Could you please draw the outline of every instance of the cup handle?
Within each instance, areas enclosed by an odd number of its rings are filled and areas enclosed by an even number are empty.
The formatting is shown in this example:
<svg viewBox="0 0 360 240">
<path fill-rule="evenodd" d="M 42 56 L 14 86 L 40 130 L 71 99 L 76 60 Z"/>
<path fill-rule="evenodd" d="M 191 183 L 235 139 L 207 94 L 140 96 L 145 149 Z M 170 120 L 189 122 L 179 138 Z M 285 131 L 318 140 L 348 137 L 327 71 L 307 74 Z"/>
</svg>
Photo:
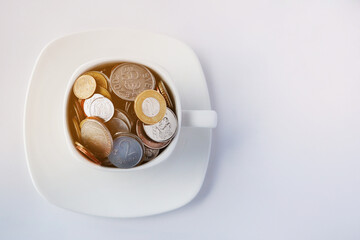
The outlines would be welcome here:
<svg viewBox="0 0 360 240">
<path fill-rule="evenodd" d="M 183 110 L 182 113 L 182 127 L 189 127 L 210 128 L 215 128 L 217 125 L 217 114 L 215 111 L 211 110 Z"/>
</svg>

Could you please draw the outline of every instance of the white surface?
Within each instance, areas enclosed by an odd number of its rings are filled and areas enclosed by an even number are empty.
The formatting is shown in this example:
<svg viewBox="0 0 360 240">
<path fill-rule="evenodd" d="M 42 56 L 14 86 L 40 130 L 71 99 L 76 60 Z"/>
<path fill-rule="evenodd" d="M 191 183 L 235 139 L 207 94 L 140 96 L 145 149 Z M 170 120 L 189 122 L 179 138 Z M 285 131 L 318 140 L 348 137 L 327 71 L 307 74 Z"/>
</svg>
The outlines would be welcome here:
<svg viewBox="0 0 360 240">
<path fill-rule="evenodd" d="M 1 125 L 0 198 L 0 239 L 76 239 L 97 239 L 101 237 L 108 239 L 286 239 L 359 239 L 360 205 L 360 153 L 359 149 L 360 119 L 360 67 L 360 5 L 358 1 L 254 1 L 183 2 L 157 1 L 58 1 L 1 1 L 0 6 L 0 58 L 2 90 L 0 95 L 2 115 Z M 35 59 L 44 45 L 52 39 L 65 34 L 89 29 L 126 26 L 165 33 L 185 41 L 195 50 L 201 61 L 207 80 L 214 109 L 218 112 L 219 122 L 214 134 L 213 149 L 205 182 L 198 196 L 189 204 L 178 210 L 158 216 L 129 220 L 92 217 L 70 212 L 53 206 L 41 198 L 33 187 L 26 167 L 22 137 L 22 121 L 25 91 Z"/>
<path fill-rule="evenodd" d="M 102 30 L 85 32 L 62 37 L 48 44 L 39 57 L 32 75 L 25 109 L 25 143 L 27 159 L 33 182 L 40 194 L 53 204 L 77 212 L 106 217 L 139 217 L 162 213 L 181 207 L 192 200 L 199 191 L 203 183 L 209 159 L 211 140 L 211 129 L 199 128 L 179 128 L 176 135 L 164 151 L 155 159 L 147 164 L 132 169 L 104 168 L 89 162 L 73 147 L 73 141 L 68 133 L 66 113 L 68 100 L 73 84 L 79 75 L 101 64 L 112 62 L 137 62 L 153 69 L 166 82 L 174 97 L 179 126 L 182 121 L 181 109 L 198 109 L 202 111 L 210 109 L 210 99 L 203 72 L 198 60 L 193 51 L 181 42 L 163 35 L 137 31 Z M 176 59 L 169 59 L 169 55 L 176 56 Z"/>
</svg>

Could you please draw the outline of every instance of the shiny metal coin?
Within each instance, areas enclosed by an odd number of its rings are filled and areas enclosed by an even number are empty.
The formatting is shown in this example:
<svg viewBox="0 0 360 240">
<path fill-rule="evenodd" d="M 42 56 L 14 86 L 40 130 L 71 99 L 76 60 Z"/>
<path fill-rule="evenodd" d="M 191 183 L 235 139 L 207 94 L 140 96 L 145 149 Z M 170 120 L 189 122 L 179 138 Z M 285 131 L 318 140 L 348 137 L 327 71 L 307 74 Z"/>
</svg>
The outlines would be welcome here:
<svg viewBox="0 0 360 240">
<path fill-rule="evenodd" d="M 112 72 L 110 78 L 110 82 L 111 88 L 116 95 L 122 99 L 129 101 L 134 101 L 138 94 L 139 94 L 145 90 L 154 89 L 156 82 L 154 77 L 152 73 L 144 66 L 132 63 L 124 63 L 117 66 Z"/>
<path fill-rule="evenodd" d="M 111 100 L 112 99 L 111 95 L 108 91 L 108 90 L 100 86 L 97 86 L 96 91 L 96 93 L 100 94 L 107 98 Z"/>
<path fill-rule="evenodd" d="M 133 102 L 128 102 L 128 100 L 125 104 L 125 111 L 128 112 L 130 111 L 131 107 L 131 106 Z"/>
<path fill-rule="evenodd" d="M 143 127 L 145 132 L 148 137 L 154 141 L 158 142 L 162 142 L 167 141 L 173 137 L 176 132 L 178 124 L 176 115 L 174 113 L 170 108 L 167 108 L 166 113 L 163 119 L 159 122 L 155 124 L 151 125 L 147 125 L 143 124 Z"/>
<path fill-rule="evenodd" d="M 84 125 L 84 121 L 85 123 L 87 119 L 94 119 L 102 123 L 104 123 L 104 120 L 98 117 L 87 117 L 87 118 L 81 121 L 80 124 L 80 128 L 81 130 L 83 123 Z"/>
<path fill-rule="evenodd" d="M 145 146 L 144 156 L 145 154 L 144 162 L 148 162 L 152 160 L 158 156 L 160 150 L 158 149 L 153 149 Z"/>
<path fill-rule="evenodd" d="M 122 120 L 128 125 L 129 129 L 130 131 L 131 129 L 133 124 L 132 123 L 126 112 L 123 111 L 119 109 L 115 109 L 113 118 L 118 118 Z"/>
<path fill-rule="evenodd" d="M 101 161 L 101 166 L 108 167 L 116 167 L 108 160 L 110 159 L 106 158 Z"/>
<path fill-rule="evenodd" d="M 146 90 L 142 92 L 136 97 L 136 98 L 134 102 L 134 109 L 137 116 L 143 123 L 148 124 L 155 124 L 162 120 L 165 115 L 166 111 L 166 102 L 163 96 L 158 92 L 154 90 Z"/>
<path fill-rule="evenodd" d="M 136 136 L 128 133 L 129 134 L 123 134 L 118 136 L 114 141 L 114 145 L 112 150 L 108 158 L 112 164 L 119 168 L 130 168 L 134 167 L 139 164 L 142 160 L 144 156 L 144 147 L 140 139 Z"/>
<path fill-rule="evenodd" d="M 76 135 L 78 140 L 81 140 L 81 133 L 79 125 L 79 123 L 76 116 L 75 115 L 72 119 L 73 124 Z"/>
<path fill-rule="evenodd" d="M 95 79 L 91 76 L 87 75 L 83 75 L 76 79 L 76 80 L 73 86 L 73 91 L 76 97 L 80 99 L 86 99 L 92 96 L 94 93 L 96 89 L 96 83 Z"/>
<path fill-rule="evenodd" d="M 166 88 L 164 83 L 162 83 L 164 82 L 160 80 L 157 82 L 157 86 L 158 90 L 163 96 L 166 101 L 168 107 L 172 109 L 174 108 L 174 106 L 172 102 L 171 98 Z"/>
<path fill-rule="evenodd" d="M 110 120 L 113 116 L 114 112 L 114 107 L 113 103 L 107 98 L 103 97 L 102 98 L 98 98 L 93 101 L 90 106 L 90 115 L 88 116 L 93 116 L 101 118 L 106 122 Z"/>
<path fill-rule="evenodd" d="M 150 148 L 155 149 L 161 149 L 166 147 L 172 141 L 170 140 L 169 140 L 165 142 L 156 142 L 148 138 L 145 132 L 144 133 L 143 124 L 139 119 L 136 124 L 136 132 L 139 138 L 140 138 L 144 145 Z"/>
<path fill-rule="evenodd" d="M 97 159 L 93 153 L 92 153 L 85 147 L 78 142 L 75 142 L 75 146 L 87 159 L 96 164 L 101 165 L 101 161 Z"/>
<path fill-rule="evenodd" d="M 119 132 L 123 133 L 127 133 L 130 132 L 129 126 L 121 119 L 113 117 L 113 118 L 106 123 L 106 124 L 113 137 L 115 133 L 119 133 Z"/>
<path fill-rule="evenodd" d="M 95 79 L 97 86 L 101 86 L 103 88 L 108 89 L 108 82 L 106 78 L 103 73 L 96 71 L 90 71 L 83 74 L 85 75 L 89 75 L 93 77 Z"/>
<path fill-rule="evenodd" d="M 92 97 L 87 99 L 83 101 L 83 109 L 86 116 L 90 116 L 90 107 L 93 101 L 98 98 L 103 98 L 104 96 L 100 94 L 96 93 L 92 96 Z"/>
<path fill-rule="evenodd" d="M 90 149 L 94 155 L 100 158 L 106 158 L 110 153 L 112 149 L 113 145 L 113 140 L 111 134 L 105 125 L 101 122 L 95 119 L 88 118 L 82 123 L 81 133 L 81 137 L 82 141 L 86 148 Z"/>
<path fill-rule="evenodd" d="M 75 101 L 74 102 L 74 106 L 73 104 L 74 111 L 79 122 L 80 122 L 85 118 L 84 113 L 81 107 L 79 102 L 77 100 Z"/>
</svg>

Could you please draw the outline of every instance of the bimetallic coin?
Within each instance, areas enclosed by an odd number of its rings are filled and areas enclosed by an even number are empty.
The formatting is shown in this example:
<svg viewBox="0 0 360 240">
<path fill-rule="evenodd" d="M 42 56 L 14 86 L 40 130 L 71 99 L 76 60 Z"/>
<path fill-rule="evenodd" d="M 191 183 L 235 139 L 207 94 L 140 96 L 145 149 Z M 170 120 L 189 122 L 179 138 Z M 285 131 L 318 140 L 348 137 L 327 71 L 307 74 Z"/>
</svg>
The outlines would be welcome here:
<svg viewBox="0 0 360 240">
<path fill-rule="evenodd" d="M 98 93 L 111 100 L 112 98 L 111 99 L 111 94 L 107 91 L 108 90 L 100 86 L 98 86 L 96 90 L 96 93 Z"/>
<path fill-rule="evenodd" d="M 101 163 L 101 161 L 96 158 L 90 151 L 78 142 L 75 142 L 75 146 L 87 159 L 96 164 L 100 165 Z"/>
<path fill-rule="evenodd" d="M 113 118 L 107 122 L 106 125 L 107 126 L 109 130 L 112 135 L 113 137 L 114 135 L 114 134 L 119 132 L 126 133 L 130 132 L 129 126 L 122 120 L 118 118 Z"/>
<path fill-rule="evenodd" d="M 115 109 L 114 116 L 112 117 L 117 118 L 118 118 L 124 121 L 128 126 L 131 131 L 131 129 L 133 124 L 129 117 L 128 117 L 127 113 L 119 109 Z"/>
<path fill-rule="evenodd" d="M 76 80 L 73 87 L 73 91 L 76 97 L 80 99 L 86 99 L 92 96 L 94 93 L 96 89 L 96 83 L 95 79 L 91 76 L 87 75 L 83 75 L 76 79 Z"/>
<path fill-rule="evenodd" d="M 90 106 L 90 115 L 88 116 L 95 116 L 101 118 L 106 122 L 110 120 L 113 116 L 114 112 L 114 107 L 113 103 L 107 98 L 103 97 L 102 98 L 98 98 L 93 101 Z"/>
<path fill-rule="evenodd" d="M 167 141 L 173 137 L 177 129 L 178 122 L 176 116 L 170 108 L 167 108 L 166 113 L 163 119 L 159 122 L 155 124 L 151 125 L 147 125 L 143 124 L 143 127 L 146 134 L 149 138 L 157 142 L 162 142 Z"/>
<path fill-rule="evenodd" d="M 93 101 L 98 98 L 103 98 L 104 96 L 100 94 L 95 93 L 92 97 L 85 100 L 84 99 L 83 108 L 84 112 L 86 116 L 90 116 L 91 112 L 90 114 L 90 108 Z"/>
<path fill-rule="evenodd" d="M 157 86 L 159 91 L 162 95 L 166 101 L 168 107 L 172 109 L 173 109 L 174 105 L 173 105 L 172 101 L 163 81 L 162 82 L 161 80 L 157 82 Z"/>
<path fill-rule="evenodd" d="M 130 63 L 124 63 L 117 66 L 112 72 L 110 78 L 110 82 L 111 88 L 116 95 L 122 99 L 129 101 L 134 101 L 138 94 L 139 94 L 145 90 L 154 89 L 156 81 L 152 73 L 145 67 L 141 65 Z"/>
<path fill-rule="evenodd" d="M 108 82 L 106 78 L 103 73 L 96 71 L 91 71 L 87 72 L 83 75 L 89 75 L 93 77 L 95 79 L 97 86 L 100 86 L 106 89 L 108 88 Z"/>
<path fill-rule="evenodd" d="M 145 131 L 144 133 L 143 124 L 139 119 L 136 124 L 136 132 L 139 138 L 140 138 L 144 145 L 150 148 L 155 149 L 161 149 L 167 146 L 171 141 L 172 140 L 169 140 L 165 142 L 156 142 L 152 140 L 147 137 Z"/>
<path fill-rule="evenodd" d="M 76 135 L 78 140 L 81 140 L 81 134 L 80 130 L 79 123 L 76 117 L 74 116 L 72 119 L 73 124 Z"/>
<path fill-rule="evenodd" d="M 92 151 L 94 155 L 100 158 L 107 158 L 110 153 L 112 149 L 113 145 L 113 140 L 111 134 L 105 125 L 99 121 L 95 119 L 91 119 L 87 118 L 83 124 L 81 130 L 81 138 L 85 146 Z"/>
<path fill-rule="evenodd" d="M 144 156 L 144 147 L 140 139 L 136 136 L 132 134 L 126 133 L 128 134 L 122 134 L 117 137 L 114 141 L 114 145 L 112 150 L 108 158 L 112 164 L 119 168 L 130 168 L 134 167 L 139 164 L 142 160 Z"/>
<path fill-rule="evenodd" d="M 158 156 L 160 150 L 158 149 L 153 149 L 145 146 L 144 156 L 145 154 L 144 162 L 148 162 L 152 160 Z"/>
<path fill-rule="evenodd" d="M 143 123 L 148 124 L 155 124 L 157 123 L 164 118 L 166 111 L 166 102 L 163 96 L 158 92 L 154 90 L 145 90 L 136 97 L 134 104 L 134 109 L 137 116 Z"/>
</svg>

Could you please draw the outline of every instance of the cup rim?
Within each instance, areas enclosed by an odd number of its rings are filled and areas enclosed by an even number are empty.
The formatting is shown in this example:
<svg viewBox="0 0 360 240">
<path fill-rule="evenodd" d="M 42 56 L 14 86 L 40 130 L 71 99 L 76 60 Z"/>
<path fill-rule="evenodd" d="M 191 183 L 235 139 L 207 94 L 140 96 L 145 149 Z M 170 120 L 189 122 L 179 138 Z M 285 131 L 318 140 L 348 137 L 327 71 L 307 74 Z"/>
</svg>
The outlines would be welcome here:
<svg viewBox="0 0 360 240">
<path fill-rule="evenodd" d="M 167 71 L 155 62 L 144 59 L 131 57 L 108 57 L 104 58 L 98 58 L 84 63 L 75 69 L 68 82 L 64 97 L 63 108 L 63 125 L 65 137 L 68 147 L 74 158 L 76 159 L 81 163 L 96 170 L 114 172 L 129 172 L 143 170 L 158 165 L 169 157 L 174 150 L 180 135 L 182 115 L 181 112 L 181 104 L 179 94 L 174 82 Z M 83 73 L 97 66 L 113 62 L 129 62 L 143 65 L 149 68 L 158 74 L 167 85 L 172 93 L 176 108 L 176 113 L 178 121 L 178 127 L 174 137 L 171 142 L 160 155 L 148 162 L 139 166 L 126 169 L 101 166 L 91 162 L 84 157 L 74 146 L 72 136 L 71 138 L 68 122 L 68 110 L 69 97 L 74 81 Z"/>
</svg>

